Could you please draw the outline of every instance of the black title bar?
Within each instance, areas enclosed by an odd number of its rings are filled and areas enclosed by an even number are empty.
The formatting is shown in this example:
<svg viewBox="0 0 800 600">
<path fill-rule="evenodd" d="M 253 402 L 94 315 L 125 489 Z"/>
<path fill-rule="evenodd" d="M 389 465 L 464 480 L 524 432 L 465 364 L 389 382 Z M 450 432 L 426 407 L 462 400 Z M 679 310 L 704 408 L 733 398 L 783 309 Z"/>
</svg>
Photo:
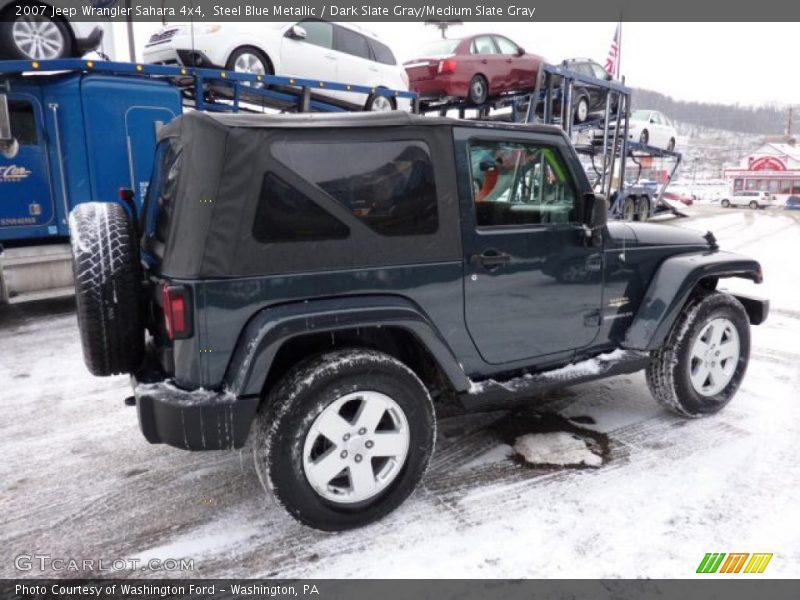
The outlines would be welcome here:
<svg viewBox="0 0 800 600">
<path fill-rule="evenodd" d="M 789 0 L 761 0 L 754 2 L 739 0 L 718 1 L 676 0 L 663 1 L 641 0 L 423 0 L 316 1 L 288 0 L 50 0 L 49 5 L 36 5 L 24 0 L 14 0 L 11 14 L 34 10 L 46 10 L 48 15 L 57 14 L 74 21 L 161 21 L 172 22 L 195 21 L 287 21 L 315 18 L 337 21 L 405 21 L 411 22 L 452 20 L 482 22 L 534 21 L 549 22 L 592 21 L 603 22 L 626 21 L 741 22 L 800 21 L 800 3 Z M 676 40 L 661 40 L 667 46 Z"/>
</svg>

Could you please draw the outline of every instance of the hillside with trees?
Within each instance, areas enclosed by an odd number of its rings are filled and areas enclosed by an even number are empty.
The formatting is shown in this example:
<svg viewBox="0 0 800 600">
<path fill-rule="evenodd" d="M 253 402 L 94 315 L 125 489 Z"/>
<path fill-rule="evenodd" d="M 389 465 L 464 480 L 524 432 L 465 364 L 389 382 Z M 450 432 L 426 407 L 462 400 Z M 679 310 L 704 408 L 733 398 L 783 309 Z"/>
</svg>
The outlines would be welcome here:
<svg viewBox="0 0 800 600">
<path fill-rule="evenodd" d="M 778 135 L 786 132 L 787 108 L 770 105 L 756 107 L 677 100 L 658 92 L 642 89 L 634 89 L 632 105 L 634 109 L 641 108 L 657 110 L 663 113 L 672 120 L 705 128 L 761 135 Z M 798 116 L 794 117 L 796 127 L 798 122 Z"/>
</svg>

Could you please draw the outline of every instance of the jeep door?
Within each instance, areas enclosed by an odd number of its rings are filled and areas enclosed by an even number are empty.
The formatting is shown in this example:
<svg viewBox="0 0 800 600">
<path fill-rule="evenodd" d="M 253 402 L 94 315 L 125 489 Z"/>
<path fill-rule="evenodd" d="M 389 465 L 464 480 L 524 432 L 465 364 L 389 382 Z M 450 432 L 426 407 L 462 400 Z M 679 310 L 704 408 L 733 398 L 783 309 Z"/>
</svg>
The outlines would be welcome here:
<svg viewBox="0 0 800 600">
<path fill-rule="evenodd" d="M 602 287 L 602 248 L 587 245 L 578 225 L 578 210 L 581 191 L 589 185 L 576 185 L 581 175 L 567 158 L 570 151 L 565 140 L 556 136 L 514 131 L 492 131 L 473 128 L 457 128 L 454 132 L 459 175 L 459 192 L 462 210 L 462 236 L 465 255 L 464 275 L 465 317 L 467 328 L 479 352 L 488 364 L 501 364 L 575 350 L 591 344 L 599 330 Z"/>
</svg>

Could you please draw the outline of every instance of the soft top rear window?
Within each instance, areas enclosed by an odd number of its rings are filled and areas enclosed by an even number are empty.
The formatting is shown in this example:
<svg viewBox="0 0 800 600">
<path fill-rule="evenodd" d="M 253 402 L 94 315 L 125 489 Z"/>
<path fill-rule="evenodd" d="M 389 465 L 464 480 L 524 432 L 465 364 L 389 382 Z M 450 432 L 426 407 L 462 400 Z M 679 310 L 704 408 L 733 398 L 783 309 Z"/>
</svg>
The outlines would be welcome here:
<svg viewBox="0 0 800 600">
<path fill-rule="evenodd" d="M 182 154 L 182 147 L 176 138 L 170 138 L 159 143 L 157 147 L 153 171 L 147 192 L 142 213 L 143 223 L 144 248 L 158 258 L 162 258 L 172 217 Z"/>
</svg>

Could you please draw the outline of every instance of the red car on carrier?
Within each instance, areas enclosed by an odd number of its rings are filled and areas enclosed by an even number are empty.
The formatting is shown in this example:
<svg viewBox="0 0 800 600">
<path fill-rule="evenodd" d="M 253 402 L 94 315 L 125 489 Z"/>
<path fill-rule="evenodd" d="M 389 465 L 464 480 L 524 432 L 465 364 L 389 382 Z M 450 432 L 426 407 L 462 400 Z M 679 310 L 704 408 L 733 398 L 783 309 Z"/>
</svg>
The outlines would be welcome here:
<svg viewBox="0 0 800 600">
<path fill-rule="evenodd" d="M 423 47 L 419 58 L 403 63 L 409 78 L 409 89 L 418 93 L 423 102 L 457 99 L 467 99 L 471 104 L 482 105 L 490 98 L 509 93 L 529 91 L 534 89 L 540 68 L 545 60 L 540 56 L 531 54 L 505 36 L 494 34 L 480 34 L 460 39 L 439 40 Z"/>
</svg>

